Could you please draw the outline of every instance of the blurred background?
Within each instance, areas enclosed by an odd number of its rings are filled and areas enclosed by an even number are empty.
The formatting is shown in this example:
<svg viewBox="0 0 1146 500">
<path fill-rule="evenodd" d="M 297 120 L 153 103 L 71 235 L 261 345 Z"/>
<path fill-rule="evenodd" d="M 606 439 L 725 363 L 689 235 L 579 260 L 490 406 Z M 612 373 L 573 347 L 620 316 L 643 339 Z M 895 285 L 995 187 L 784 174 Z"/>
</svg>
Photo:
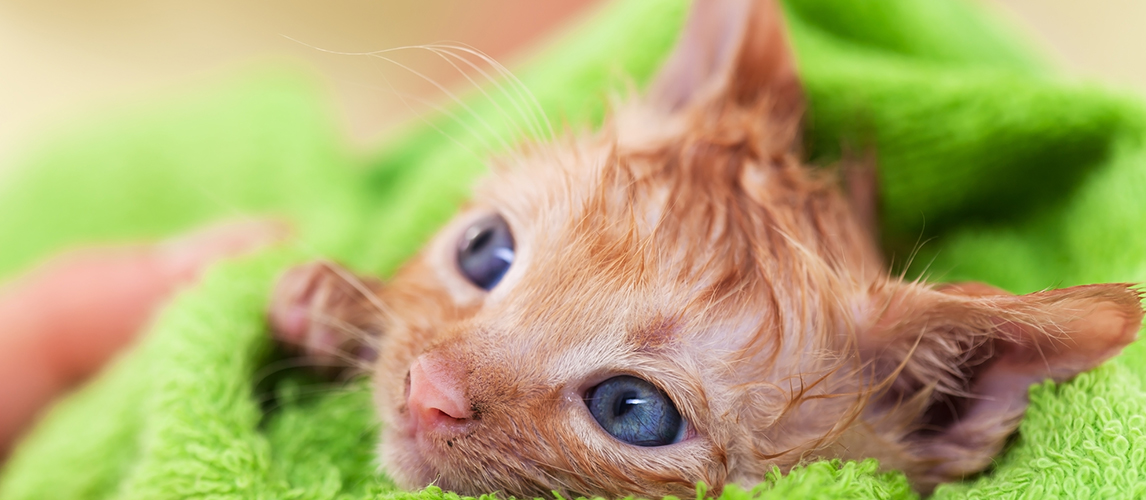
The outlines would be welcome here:
<svg viewBox="0 0 1146 500">
<path fill-rule="evenodd" d="M 446 40 L 470 43 L 510 66 L 527 53 L 531 44 L 574 16 L 583 15 L 603 0 L 414 0 L 250 1 L 206 0 L 185 3 L 172 0 L 0 0 L 0 170 L 23 142 L 68 119 L 163 91 L 168 88 L 220 76 L 256 61 L 300 61 L 313 68 L 331 91 L 348 138 L 357 144 L 369 144 L 413 111 L 381 83 L 380 71 L 397 86 L 430 99 L 441 99 L 441 94 L 415 76 L 373 60 L 324 52 L 361 52 Z M 1135 0 L 978 0 L 1009 18 L 1067 71 L 1146 92 L 1146 31 L 1139 26 L 1146 17 L 1146 2 Z M 446 67 L 424 69 L 428 76 L 449 85 L 458 77 Z"/>
</svg>

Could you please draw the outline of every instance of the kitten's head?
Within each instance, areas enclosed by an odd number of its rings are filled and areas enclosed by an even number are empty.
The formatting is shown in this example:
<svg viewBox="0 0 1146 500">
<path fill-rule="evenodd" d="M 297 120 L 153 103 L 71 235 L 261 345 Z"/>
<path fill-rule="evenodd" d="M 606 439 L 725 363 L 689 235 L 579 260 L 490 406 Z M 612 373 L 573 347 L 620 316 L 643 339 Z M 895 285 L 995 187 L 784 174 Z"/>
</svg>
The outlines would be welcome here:
<svg viewBox="0 0 1146 500">
<path fill-rule="evenodd" d="M 327 300 L 326 312 L 381 332 L 376 398 L 385 426 L 381 452 L 384 469 L 409 488 L 434 484 L 471 495 L 495 490 L 524 497 L 559 492 L 606 496 L 688 494 L 699 480 L 718 487 L 728 482 L 754 483 L 775 466 L 785 470 L 811 457 L 876 458 L 907 473 L 922 488 L 983 469 L 997 452 L 1023 412 L 1028 384 L 1047 378 L 1063 380 L 1112 356 L 1134 336 L 1142 317 L 1136 293 L 1121 285 L 1082 287 L 1017 297 L 978 284 L 938 289 L 888 278 L 858 210 L 829 175 L 799 165 L 796 155 L 802 95 L 775 5 L 766 1 L 710 0 L 696 3 L 682 39 L 646 97 L 620 107 L 600 133 L 550 144 L 504 162 L 477 190 L 473 202 L 387 284 L 376 289 L 376 300 Z"/>
</svg>

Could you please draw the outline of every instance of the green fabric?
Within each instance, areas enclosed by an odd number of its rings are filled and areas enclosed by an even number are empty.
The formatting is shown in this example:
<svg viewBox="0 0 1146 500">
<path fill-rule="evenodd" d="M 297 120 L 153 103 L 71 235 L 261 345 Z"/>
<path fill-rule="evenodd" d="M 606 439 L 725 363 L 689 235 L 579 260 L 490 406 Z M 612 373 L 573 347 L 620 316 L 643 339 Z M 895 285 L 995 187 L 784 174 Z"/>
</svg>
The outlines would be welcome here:
<svg viewBox="0 0 1146 500">
<path fill-rule="evenodd" d="M 300 244 L 216 267 L 202 284 L 176 298 L 137 346 L 86 387 L 60 403 L 16 451 L 0 475 L 0 499 L 140 498 L 442 499 L 455 497 L 432 487 L 420 492 L 398 492 L 371 461 L 377 433 L 366 381 L 328 385 L 280 362 L 265 331 L 263 312 L 274 275 L 286 266 L 322 254 L 348 263 L 360 271 L 387 275 L 449 217 L 484 167 L 479 155 L 516 130 L 493 102 L 476 93 L 467 100 L 489 128 L 467 113 L 409 126 L 371 156 L 354 155 L 341 141 L 324 97 L 308 77 L 282 68 L 256 70 L 219 85 L 188 91 L 142 108 L 97 116 L 48 138 L 16 165 L 0 169 L 0 276 L 8 278 L 51 252 L 76 243 L 169 235 L 210 220 L 252 213 L 280 213 L 298 222 Z M 1146 281 L 1146 109 L 1137 98 L 1064 78 L 974 2 L 950 0 L 790 0 L 785 7 L 810 102 L 807 143 L 813 162 L 828 164 L 844 152 L 875 152 L 881 173 L 884 241 L 896 267 L 937 280 L 982 280 L 1016 292 L 1102 281 Z M 1113 362 L 1066 384 L 1037 386 L 1018 437 L 988 475 L 939 488 L 937 498 L 1133 498 L 1146 496 L 1146 347 L 1139 341 Z M 562 38 L 519 73 L 555 125 L 589 126 L 602 120 L 608 95 L 644 83 L 669 48 L 686 12 L 682 0 L 616 0 Z M 728 488 L 723 498 L 912 498 L 902 474 L 881 472 L 871 463 L 823 462 L 769 477 L 754 491 Z"/>
</svg>

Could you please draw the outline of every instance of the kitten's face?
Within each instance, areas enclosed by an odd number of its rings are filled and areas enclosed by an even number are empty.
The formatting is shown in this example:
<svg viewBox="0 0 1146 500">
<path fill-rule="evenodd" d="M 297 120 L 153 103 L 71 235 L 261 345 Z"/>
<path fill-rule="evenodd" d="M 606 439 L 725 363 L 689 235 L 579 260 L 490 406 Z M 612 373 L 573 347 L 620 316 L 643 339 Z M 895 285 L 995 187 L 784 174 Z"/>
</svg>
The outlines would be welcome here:
<svg viewBox="0 0 1146 500">
<path fill-rule="evenodd" d="M 706 0 L 695 3 L 681 41 L 644 99 L 621 108 L 599 134 L 533 147 L 529 152 L 504 161 L 476 192 L 473 202 L 387 284 L 361 283 L 331 264 L 304 265 L 287 274 L 277 288 L 269 317 L 277 336 L 323 362 L 353 343 L 346 332 L 377 333 L 376 399 L 384 425 L 381 453 L 384 469 L 408 489 L 434 484 L 469 495 L 497 491 L 522 497 L 559 493 L 610 496 L 691 495 L 698 480 L 718 489 L 730 481 L 751 485 L 775 467 L 784 469 L 813 458 L 878 459 L 885 468 L 901 470 L 920 491 L 985 469 L 1019 423 L 1029 385 L 1048 379 L 1063 381 L 1108 359 L 1134 338 L 1143 318 L 1137 292 L 1123 284 L 1082 286 L 1016 297 L 982 284 L 933 287 L 888 278 L 872 242 L 870 210 L 854 200 L 875 198 L 852 185 L 847 199 L 831 178 L 796 162 L 801 94 L 775 4 L 762 0 Z"/>
<path fill-rule="evenodd" d="M 853 275 L 879 276 L 862 234 L 829 184 L 814 179 L 786 153 L 791 128 L 762 126 L 748 134 L 736 120 L 749 118 L 741 109 L 657 121 L 637 107 L 625 118 L 666 124 L 660 132 L 631 139 L 609 131 L 590 139 L 549 147 L 500 170 L 479 189 L 472 206 L 441 231 L 423 254 L 401 271 L 380 295 L 394 319 L 385 326 L 377 382 L 386 428 L 382 449 L 385 469 L 409 486 L 433 483 L 468 493 L 502 490 L 519 495 L 541 495 L 555 489 L 574 494 L 686 494 L 699 481 L 719 486 L 731 475 L 761 477 L 771 464 L 790 466 L 825 439 L 856 403 L 854 396 L 799 403 L 814 397 L 855 390 L 836 372 L 852 319 L 838 291 L 865 287 Z M 436 384 L 449 386 L 455 406 L 443 410 L 466 421 L 438 425 L 409 404 L 412 392 L 422 391 L 421 370 L 406 378 L 418 355 Z M 475 253 L 472 239 L 483 229 L 482 248 Z M 657 400 L 626 406 L 631 397 Z M 495 247 L 513 254 L 496 256 Z"/>
</svg>

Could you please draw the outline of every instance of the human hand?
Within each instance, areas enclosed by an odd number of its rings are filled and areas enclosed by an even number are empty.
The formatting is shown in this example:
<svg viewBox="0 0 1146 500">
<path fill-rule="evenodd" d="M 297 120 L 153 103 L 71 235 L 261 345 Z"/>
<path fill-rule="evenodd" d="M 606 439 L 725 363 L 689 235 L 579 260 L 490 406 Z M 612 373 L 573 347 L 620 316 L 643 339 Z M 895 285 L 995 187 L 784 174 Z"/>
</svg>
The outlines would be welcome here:
<svg viewBox="0 0 1146 500">
<path fill-rule="evenodd" d="M 288 231 L 284 225 L 265 220 L 215 225 L 174 240 L 158 243 L 80 249 L 62 254 L 0 288 L 0 458 L 4 457 L 15 439 L 53 398 L 94 374 L 113 356 L 132 341 L 158 307 L 177 289 L 194 281 L 207 265 L 222 258 L 243 253 L 285 237 Z"/>
</svg>

